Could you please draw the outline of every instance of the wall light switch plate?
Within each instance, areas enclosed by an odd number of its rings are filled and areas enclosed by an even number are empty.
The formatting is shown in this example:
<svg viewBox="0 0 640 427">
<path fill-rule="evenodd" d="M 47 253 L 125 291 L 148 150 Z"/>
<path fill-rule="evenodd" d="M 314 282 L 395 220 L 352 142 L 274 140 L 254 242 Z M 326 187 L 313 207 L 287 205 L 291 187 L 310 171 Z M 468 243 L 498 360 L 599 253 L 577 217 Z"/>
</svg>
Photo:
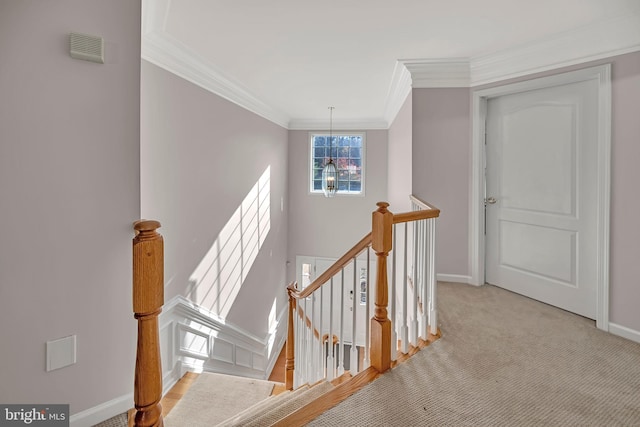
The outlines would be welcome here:
<svg viewBox="0 0 640 427">
<path fill-rule="evenodd" d="M 72 365 L 76 363 L 76 335 L 73 335 L 46 342 L 46 372 Z"/>
</svg>

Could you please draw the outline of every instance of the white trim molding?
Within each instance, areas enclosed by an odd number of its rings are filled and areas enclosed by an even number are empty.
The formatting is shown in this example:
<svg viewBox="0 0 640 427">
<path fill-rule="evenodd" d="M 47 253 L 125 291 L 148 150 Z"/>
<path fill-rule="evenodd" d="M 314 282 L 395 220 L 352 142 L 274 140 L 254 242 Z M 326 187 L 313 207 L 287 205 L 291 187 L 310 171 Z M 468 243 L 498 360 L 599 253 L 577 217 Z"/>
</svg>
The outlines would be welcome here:
<svg viewBox="0 0 640 427">
<path fill-rule="evenodd" d="M 611 322 L 609 324 L 609 331 L 610 333 L 630 340 L 635 342 L 640 343 L 640 332 L 630 328 Z"/>
<path fill-rule="evenodd" d="M 338 128 L 338 131 L 359 131 L 363 132 L 366 130 L 384 130 L 388 129 L 389 125 L 386 119 L 382 118 L 377 119 L 367 120 L 359 120 L 333 119 L 333 127 L 334 133 Z M 329 131 L 329 119 L 324 120 L 292 119 L 289 123 L 288 130 L 295 130 Z"/>
<path fill-rule="evenodd" d="M 412 88 L 440 88 L 469 87 L 471 82 L 471 73 L 470 60 L 467 58 L 443 58 L 441 59 L 408 59 L 399 61 L 407 68 L 411 75 L 412 83 Z"/>
<path fill-rule="evenodd" d="M 628 14 L 557 34 L 553 36 L 490 54 L 471 58 L 471 86 L 476 86 L 545 71 L 628 53 L 640 50 L 640 17 L 636 14 Z"/>
<path fill-rule="evenodd" d="M 599 329 L 609 330 L 609 275 L 610 191 L 611 113 L 611 64 L 607 64 L 588 68 L 491 88 L 473 91 L 472 96 L 472 138 L 471 145 L 472 163 L 470 205 L 470 239 L 469 254 L 471 273 L 471 284 L 482 285 L 485 281 L 484 197 L 485 175 L 484 130 L 486 115 L 486 102 L 490 98 L 542 88 L 588 80 L 598 80 L 598 124 L 597 215 L 597 281 L 596 324 Z"/>
<path fill-rule="evenodd" d="M 286 338 L 287 318 L 287 306 L 282 308 L 273 327 L 264 338 L 258 337 L 232 324 L 181 296 L 176 296 L 166 305 L 160 317 L 160 330 L 161 352 L 163 363 L 163 376 L 169 383 L 177 381 L 185 371 L 208 371 L 260 379 L 268 379 Z"/>
<path fill-rule="evenodd" d="M 550 37 L 489 54 L 462 58 L 439 58 L 405 59 L 397 61 L 391 79 L 382 117 L 359 119 L 338 124 L 343 130 L 369 129 L 389 129 L 411 88 L 471 87 L 623 54 L 640 51 L 640 16 L 636 14 L 627 14 L 554 35 Z M 165 29 L 171 0 L 143 0 L 142 58 L 238 105 L 278 125 L 291 130 L 322 130 L 327 124 L 306 118 L 293 118 L 260 99 L 241 83 L 225 73 L 171 36 Z"/>
<path fill-rule="evenodd" d="M 437 282 L 441 282 L 461 283 L 466 284 L 472 284 L 471 277 L 467 275 L 449 274 L 437 274 Z"/>
<path fill-rule="evenodd" d="M 287 336 L 287 304 L 279 313 L 275 324 L 265 338 L 260 338 L 224 321 L 207 310 L 198 306 L 181 296 L 176 296 L 164 305 L 163 310 L 159 317 L 159 330 L 163 383 L 163 395 L 167 393 L 187 371 L 210 371 L 259 379 L 268 379 Z M 90 427 L 116 415 L 126 412 L 134 406 L 133 392 L 116 398 L 70 416 L 70 427 Z M 219 352 L 215 346 L 218 341 L 223 349 Z M 198 343 L 206 343 L 201 348 Z"/>
<path fill-rule="evenodd" d="M 412 87 L 412 78 L 411 74 L 405 65 L 401 61 L 397 61 L 395 65 L 385 103 L 385 111 L 384 116 L 386 120 L 387 128 L 391 127 L 409 94 L 411 93 Z"/>
<path fill-rule="evenodd" d="M 100 404 L 78 413 L 74 414 L 69 417 L 69 423 L 70 427 L 91 427 L 119 414 L 123 413 L 134 407 L 134 399 L 133 392 Z"/>
<path fill-rule="evenodd" d="M 238 81 L 226 75 L 191 49 L 167 33 L 166 28 L 166 23 L 170 7 L 170 0 L 144 0 L 143 5 L 143 21 L 141 51 L 141 58 L 213 93 L 284 128 L 288 128 L 290 118 L 282 112 L 267 104 L 254 95 Z"/>
</svg>

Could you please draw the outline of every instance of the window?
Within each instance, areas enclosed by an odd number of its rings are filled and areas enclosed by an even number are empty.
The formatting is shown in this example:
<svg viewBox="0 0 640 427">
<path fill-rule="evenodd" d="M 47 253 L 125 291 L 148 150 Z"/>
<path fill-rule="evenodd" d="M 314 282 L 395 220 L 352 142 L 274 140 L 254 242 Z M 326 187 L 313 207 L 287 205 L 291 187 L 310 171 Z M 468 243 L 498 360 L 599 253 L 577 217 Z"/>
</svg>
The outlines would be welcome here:
<svg viewBox="0 0 640 427">
<path fill-rule="evenodd" d="M 333 135 L 330 143 L 328 134 L 311 134 L 311 143 L 310 192 L 315 193 L 322 193 L 322 171 L 331 156 L 338 169 L 338 194 L 364 194 L 364 171 L 365 147 L 364 134 L 343 134 Z"/>
</svg>

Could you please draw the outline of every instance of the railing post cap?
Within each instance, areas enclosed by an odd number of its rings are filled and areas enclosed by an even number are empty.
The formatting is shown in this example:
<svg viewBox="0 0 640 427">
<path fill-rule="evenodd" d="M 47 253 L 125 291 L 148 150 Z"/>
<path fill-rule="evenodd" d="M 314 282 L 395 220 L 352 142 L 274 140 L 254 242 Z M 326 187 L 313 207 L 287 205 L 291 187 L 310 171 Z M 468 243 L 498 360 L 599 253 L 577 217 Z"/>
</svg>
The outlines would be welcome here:
<svg viewBox="0 0 640 427">
<path fill-rule="evenodd" d="M 149 231 L 153 231 L 161 227 L 161 225 L 159 221 L 155 220 L 148 220 L 142 219 L 134 222 L 133 226 L 136 231 L 140 232 Z"/>
<path fill-rule="evenodd" d="M 379 208 L 379 210 L 383 211 L 390 206 L 388 202 L 380 201 L 382 202 L 377 202 L 376 204 Z"/>
</svg>

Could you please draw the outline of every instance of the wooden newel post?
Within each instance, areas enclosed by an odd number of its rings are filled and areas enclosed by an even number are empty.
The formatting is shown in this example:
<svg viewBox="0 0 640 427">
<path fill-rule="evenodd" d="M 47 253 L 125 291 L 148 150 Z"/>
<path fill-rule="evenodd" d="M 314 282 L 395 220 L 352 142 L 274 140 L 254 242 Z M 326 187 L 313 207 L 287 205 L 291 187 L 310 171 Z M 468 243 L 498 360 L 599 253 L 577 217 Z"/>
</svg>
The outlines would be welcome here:
<svg viewBox="0 0 640 427">
<path fill-rule="evenodd" d="M 155 230 L 161 226 L 158 221 L 146 220 L 141 220 L 134 223 L 134 228 L 137 234 L 133 240 L 133 306 L 134 316 L 138 322 L 138 334 L 134 389 L 134 401 L 136 410 L 134 426 L 145 427 L 163 427 L 163 422 L 160 402 L 162 395 L 162 370 L 161 366 L 158 323 L 158 316 L 162 310 L 164 302 L 163 237 Z"/>
<path fill-rule="evenodd" d="M 288 332 L 286 344 L 285 382 L 285 388 L 288 390 L 293 390 L 294 382 L 295 354 L 294 318 L 294 315 L 296 307 L 296 303 L 295 299 L 291 294 L 291 290 L 288 290 L 289 299 L 288 318 Z"/>
<path fill-rule="evenodd" d="M 374 316 L 371 320 L 371 365 L 380 372 L 384 372 L 390 368 L 391 358 L 391 324 L 387 312 L 388 300 L 387 257 L 392 248 L 392 237 L 393 215 L 387 208 L 389 204 L 385 202 L 377 202 L 378 209 L 372 215 L 372 246 L 377 258 L 377 277 L 375 291 L 375 307 Z"/>
</svg>

